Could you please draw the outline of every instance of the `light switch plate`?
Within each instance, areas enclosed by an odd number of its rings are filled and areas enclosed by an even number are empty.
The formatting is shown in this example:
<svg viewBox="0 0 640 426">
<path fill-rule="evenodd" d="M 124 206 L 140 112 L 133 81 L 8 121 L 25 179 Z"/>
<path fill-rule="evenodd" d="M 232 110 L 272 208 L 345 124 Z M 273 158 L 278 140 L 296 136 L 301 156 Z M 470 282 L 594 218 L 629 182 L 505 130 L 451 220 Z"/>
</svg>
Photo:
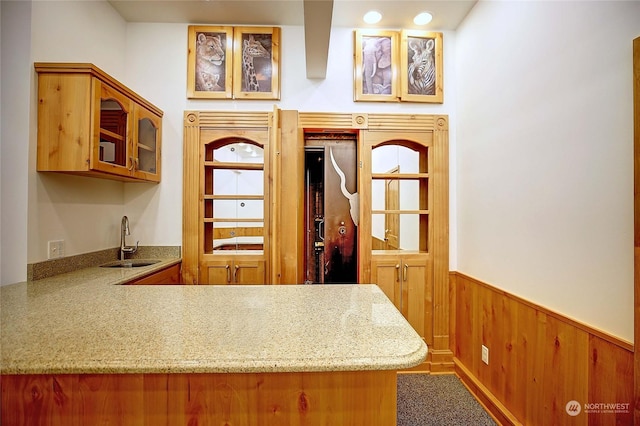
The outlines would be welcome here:
<svg viewBox="0 0 640 426">
<path fill-rule="evenodd" d="M 489 348 L 483 345 L 481 347 L 481 354 L 482 360 L 483 362 L 488 365 L 489 363 Z"/>
</svg>

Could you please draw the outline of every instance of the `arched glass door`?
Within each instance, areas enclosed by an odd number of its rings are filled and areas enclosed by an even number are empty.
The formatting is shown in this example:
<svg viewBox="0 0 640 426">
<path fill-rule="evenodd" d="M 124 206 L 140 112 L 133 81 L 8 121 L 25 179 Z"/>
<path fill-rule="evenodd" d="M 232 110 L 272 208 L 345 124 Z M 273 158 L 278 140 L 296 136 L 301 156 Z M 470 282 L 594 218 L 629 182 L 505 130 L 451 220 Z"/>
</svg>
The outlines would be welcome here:
<svg viewBox="0 0 640 426">
<path fill-rule="evenodd" d="M 206 145 L 204 167 L 204 197 L 203 201 L 204 215 L 204 253 L 211 254 L 222 251 L 250 251 L 263 253 L 264 247 L 264 153 L 263 147 L 250 140 L 238 138 L 226 138 Z"/>
</svg>

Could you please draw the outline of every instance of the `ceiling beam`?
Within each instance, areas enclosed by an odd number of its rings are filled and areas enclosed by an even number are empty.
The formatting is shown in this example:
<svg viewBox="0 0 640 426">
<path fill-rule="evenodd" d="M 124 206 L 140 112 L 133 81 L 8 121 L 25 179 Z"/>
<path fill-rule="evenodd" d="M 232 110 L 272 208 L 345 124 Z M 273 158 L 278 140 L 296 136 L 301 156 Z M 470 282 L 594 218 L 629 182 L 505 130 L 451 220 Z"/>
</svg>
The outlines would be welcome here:
<svg viewBox="0 0 640 426">
<path fill-rule="evenodd" d="M 305 46 L 306 66 L 307 78 L 312 79 L 326 79 L 327 63 L 330 37 L 332 20 L 333 0 L 304 0 L 304 18 Z"/>
</svg>

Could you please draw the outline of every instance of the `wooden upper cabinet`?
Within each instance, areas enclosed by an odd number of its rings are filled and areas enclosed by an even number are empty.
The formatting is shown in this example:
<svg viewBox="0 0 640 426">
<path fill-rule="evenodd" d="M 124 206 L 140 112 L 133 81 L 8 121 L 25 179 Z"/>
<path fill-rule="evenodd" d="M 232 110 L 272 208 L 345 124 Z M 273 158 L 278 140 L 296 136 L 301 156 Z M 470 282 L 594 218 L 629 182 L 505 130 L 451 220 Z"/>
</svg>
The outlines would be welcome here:
<svg viewBox="0 0 640 426">
<path fill-rule="evenodd" d="M 127 181 L 160 182 L 162 111 L 96 67 L 90 64 L 36 63 L 35 68 L 38 74 L 38 141 L 37 170 L 71 173 Z"/>
</svg>

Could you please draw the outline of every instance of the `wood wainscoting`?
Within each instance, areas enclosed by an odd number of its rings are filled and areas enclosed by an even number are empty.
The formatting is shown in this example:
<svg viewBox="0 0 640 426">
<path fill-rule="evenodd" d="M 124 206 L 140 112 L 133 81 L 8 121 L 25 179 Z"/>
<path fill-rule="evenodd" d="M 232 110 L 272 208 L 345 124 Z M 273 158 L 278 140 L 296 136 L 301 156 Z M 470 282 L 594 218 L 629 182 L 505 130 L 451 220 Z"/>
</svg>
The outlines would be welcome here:
<svg viewBox="0 0 640 426">
<path fill-rule="evenodd" d="M 450 327 L 456 372 L 471 391 L 502 424 L 549 425 L 633 425 L 634 357 L 632 344 L 496 288 L 459 272 L 450 272 Z M 569 416 L 566 406 L 571 401 L 577 401 L 581 412 L 575 416 Z M 481 345 L 489 347 L 489 364 L 482 363 Z M 613 407 L 595 404 L 618 404 Z"/>
</svg>

